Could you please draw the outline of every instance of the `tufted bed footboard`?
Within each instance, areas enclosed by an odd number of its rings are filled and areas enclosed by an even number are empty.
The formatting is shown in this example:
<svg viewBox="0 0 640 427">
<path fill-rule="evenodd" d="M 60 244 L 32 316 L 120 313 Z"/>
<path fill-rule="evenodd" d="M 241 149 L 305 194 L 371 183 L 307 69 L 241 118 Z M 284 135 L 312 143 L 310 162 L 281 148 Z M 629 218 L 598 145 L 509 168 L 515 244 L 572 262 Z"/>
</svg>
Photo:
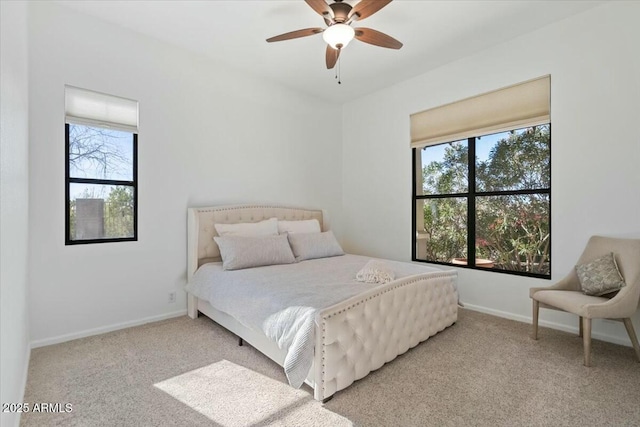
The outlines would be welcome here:
<svg viewBox="0 0 640 427">
<path fill-rule="evenodd" d="M 455 287 L 456 271 L 445 271 L 436 273 L 428 273 L 397 280 L 320 311 L 316 317 L 316 341 L 314 361 L 315 377 L 314 396 L 315 400 L 325 400 L 341 390 L 404 353 L 457 321 L 457 307 L 458 295 Z"/>
</svg>

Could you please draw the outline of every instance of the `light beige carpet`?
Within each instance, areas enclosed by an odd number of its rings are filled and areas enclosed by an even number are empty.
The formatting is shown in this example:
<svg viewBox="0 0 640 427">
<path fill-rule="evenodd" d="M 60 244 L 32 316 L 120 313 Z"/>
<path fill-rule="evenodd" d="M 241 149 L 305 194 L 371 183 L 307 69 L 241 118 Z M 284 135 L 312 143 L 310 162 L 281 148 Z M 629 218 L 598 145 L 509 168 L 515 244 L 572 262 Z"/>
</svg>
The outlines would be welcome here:
<svg viewBox="0 0 640 427">
<path fill-rule="evenodd" d="M 538 342 L 529 339 L 529 325 L 461 309 L 457 323 L 341 392 L 324 406 L 313 400 L 309 387 L 298 390 L 289 387 L 281 368 L 249 346 L 239 347 L 235 336 L 204 317 L 194 320 L 183 317 L 32 350 L 25 402 L 72 403 L 73 411 L 65 413 L 29 413 L 22 416 L 22 426 L 348 426 L 640 426 L 640 363 L 636 362 L 631 348 L 593 341 L 593 368 L 582 366 L 582 345 L 580 337 L 543 328 Z"/>
</svg>

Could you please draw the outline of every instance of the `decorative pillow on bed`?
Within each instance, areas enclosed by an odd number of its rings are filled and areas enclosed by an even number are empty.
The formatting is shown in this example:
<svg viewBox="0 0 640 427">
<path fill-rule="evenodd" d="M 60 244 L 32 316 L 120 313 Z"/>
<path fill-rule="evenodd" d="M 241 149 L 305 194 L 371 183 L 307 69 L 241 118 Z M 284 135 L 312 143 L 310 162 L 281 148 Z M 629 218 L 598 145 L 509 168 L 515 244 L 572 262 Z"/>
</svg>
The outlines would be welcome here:
<svg viewBox="0 0 640 427">
<path fill-rule="evenodd" d="M 302 220 L 292 221 L 278 220 L 278 231 L 280 234 L 289 233 L 321 233 L 321 228 L 318 219 L 312 219 L 310 220 Z"/>
<path fill-rule="evenodd" d="M 258 222 L 252 223 L 242 223 L 228 224 L 218 223 L 214 224 L 216 230 L 219 236 L 257 236 L 278 235 L 278 222 L 276 217 Z"/>
<path fill-rule="evenodd" d="M 615 261 L 615 257 L 613 252 L 587 263 L 576 266 L 576 272 L 582 288 L 583 294 L 595 296 L 600 296 L 617 291 L 626 285 Z"/>
<path fill-rule="evenodd" d="M 297 261 L 335 256 L 344 255 L 344 252 L 331 231 L 317 233 L 295 233 L 287 235 L 290 244 Z"/>
<path fill-rule="evenodd" d="M 243 236 L 232 236 L 214 237 L 215 242 L 217 243 L 220 250 L 224 270 L 234 270 L 262 266 L 294 263 L 295 259 L 288 242 L 286 235 L 276 235 L 272 236 L 261 236 L 257 237 Z"/>
</svg>

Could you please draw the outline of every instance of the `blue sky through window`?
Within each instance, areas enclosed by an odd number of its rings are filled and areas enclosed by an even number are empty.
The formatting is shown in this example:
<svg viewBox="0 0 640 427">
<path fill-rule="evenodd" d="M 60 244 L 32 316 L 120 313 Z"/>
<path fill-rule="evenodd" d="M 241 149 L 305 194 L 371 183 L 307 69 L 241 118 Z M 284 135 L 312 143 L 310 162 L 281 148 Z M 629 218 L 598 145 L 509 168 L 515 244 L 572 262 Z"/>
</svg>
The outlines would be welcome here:
<svg viewBox="0 0 640 427">
<path fill-rule="evenodd" d="M 510 133 L 508 130 L 507 132 L 503 132 L 480 136 L 476 142 L 476 156 L 477 162 L 480 162 L 488 160 L 491 149 L 495 146 L 498 141 L 509 137 Z M 422 166 L 423 168 L 433 161 L 442 162 L 447 147 L 449 147 L 450 143 L 445 143 L 427 147 L 422 156 Z M 522 133 L 525 129 L 516 130 L 516 133 Z"/>
</svg>

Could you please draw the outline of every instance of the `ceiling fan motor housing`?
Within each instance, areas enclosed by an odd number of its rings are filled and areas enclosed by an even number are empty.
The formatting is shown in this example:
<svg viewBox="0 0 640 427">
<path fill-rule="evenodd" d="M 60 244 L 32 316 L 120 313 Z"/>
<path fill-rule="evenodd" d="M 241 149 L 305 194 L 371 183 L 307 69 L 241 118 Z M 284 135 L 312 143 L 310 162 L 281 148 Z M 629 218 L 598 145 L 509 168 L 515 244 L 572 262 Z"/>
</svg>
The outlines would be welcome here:
<svg viewBox="0 0 640 427">
<path fill-rule="evenodd" d="M 334 14 L 334 19 L 335 23 L 343 23 L 348 20 L 349 15 L 353 7 L 346 3 L 340 2 L 335 2 L 329 5 L 332 10 Z"/>
</svg>

